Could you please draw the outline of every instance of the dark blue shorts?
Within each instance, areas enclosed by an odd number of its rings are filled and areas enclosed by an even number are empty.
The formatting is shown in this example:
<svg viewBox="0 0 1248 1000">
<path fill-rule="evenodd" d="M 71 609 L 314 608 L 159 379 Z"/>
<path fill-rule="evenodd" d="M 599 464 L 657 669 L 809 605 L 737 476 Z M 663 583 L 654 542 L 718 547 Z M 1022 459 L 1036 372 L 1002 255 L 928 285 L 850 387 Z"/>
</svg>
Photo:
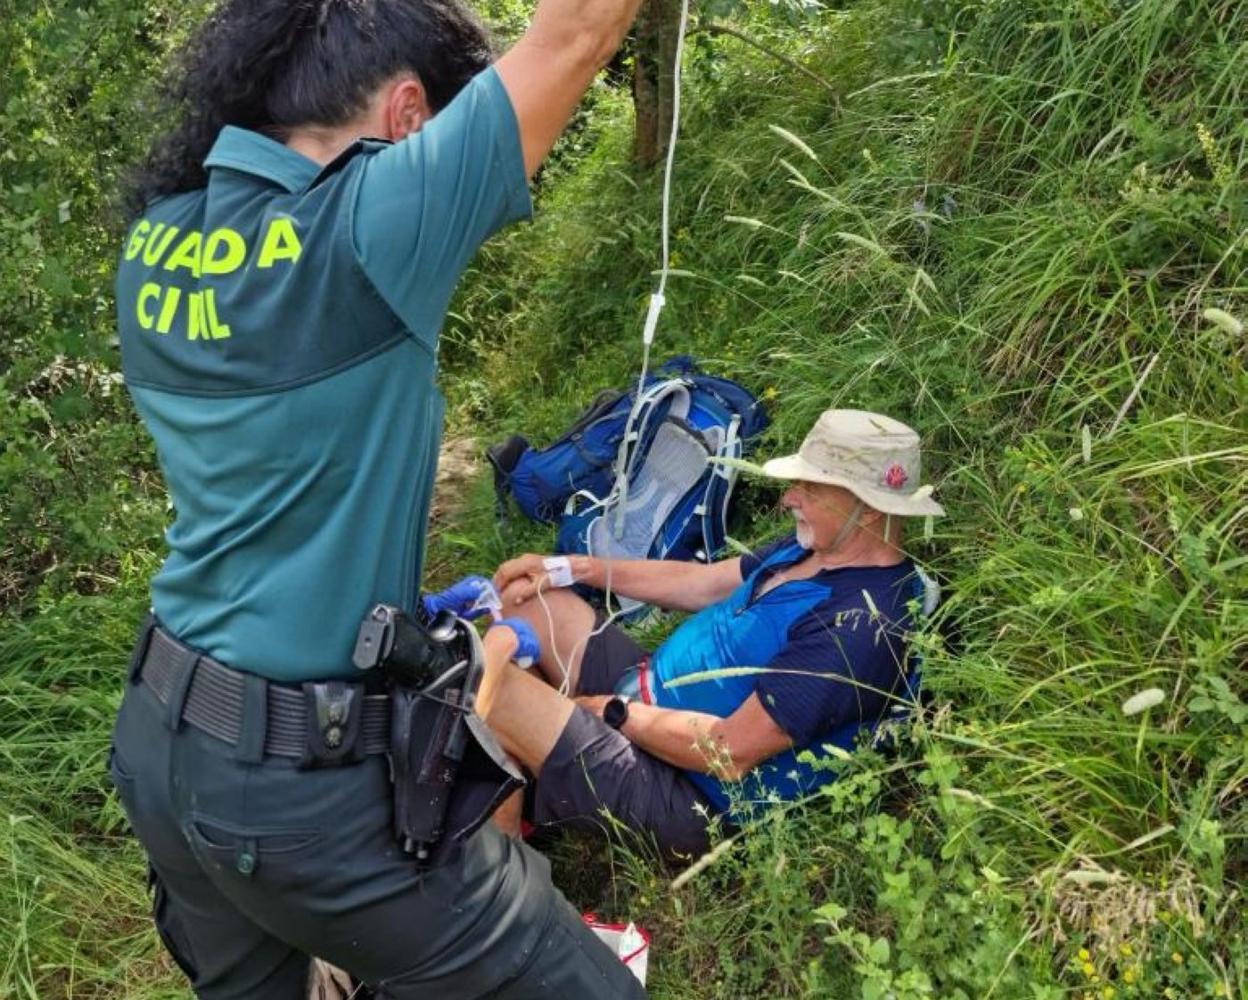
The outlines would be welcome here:
<svg viewBox="0 0 1248 1000">
<path fill-rule="evenodd" d="M 536 825 L 561 825 L 602 830 L 613 827 L 608 815 L 626 829 L 651 835 L 665 854 L 699 855 L 709 848 L 708 825 L 716 815 L 702 793 L 690 782 L 683 771 L 646 753 L 596 716 L 579 706 L 573 713 L 530 790 L 525 811 Z M 576 695 L 611 694 L 622 674 L 648 657 L 648 652 L 618 628 L 610 625 L 586 644 Z"/>
<path fill-rule="evenodd" d="M 597 610 L 595 620 L 595 633 L 587 643 L 582 659 L 576 694 L 581 695 L 613 694 L 621 677 L 632 668 L 649 661 L 650 653 L 621 629 L 611 624 L 603 628 L 604 614 Z"/>
</svg>

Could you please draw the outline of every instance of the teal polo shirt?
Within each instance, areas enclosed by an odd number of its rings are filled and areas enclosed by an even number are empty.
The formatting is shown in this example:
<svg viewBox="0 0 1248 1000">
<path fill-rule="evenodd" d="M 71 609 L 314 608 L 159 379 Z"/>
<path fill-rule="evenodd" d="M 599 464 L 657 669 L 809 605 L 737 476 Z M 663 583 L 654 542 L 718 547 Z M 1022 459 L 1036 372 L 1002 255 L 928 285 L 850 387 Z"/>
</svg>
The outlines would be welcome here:
<svg viewBox="0 0 1248 1000">
<path fill-rule="evenodd" d="M 152 582 L 152 609 L 179 638 L 232 666 L 285 682 L 352 676 L 350 657 L 358 624 L 371 605 L 381 601 L 411 610 L 416 605 L 444 403 L 435 382 L 438 335 L 455 283 L 481 243 L 504 224 L 528 215 L 530 206 L 517 122 L 496 71 L 488 68 L 420 131 L 395 144 L 361 140 L 325 168 L 261 134 L 225 127 L 205 161 L 206 187 L 158 200 L 132 225 L 123 247 L 116 286 L 123 372 L 135 406 L 154 439 L 174 510 L 166 560 Z"/>
</svg>

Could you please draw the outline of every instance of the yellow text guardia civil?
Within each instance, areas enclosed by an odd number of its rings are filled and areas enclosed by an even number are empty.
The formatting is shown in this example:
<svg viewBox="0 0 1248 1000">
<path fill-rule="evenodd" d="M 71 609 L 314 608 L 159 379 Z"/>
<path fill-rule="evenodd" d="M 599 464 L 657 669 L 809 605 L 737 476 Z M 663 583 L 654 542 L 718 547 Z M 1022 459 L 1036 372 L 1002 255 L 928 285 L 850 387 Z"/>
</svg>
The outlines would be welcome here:
<svg viewBox="0 0 1248 1000">
<path fill-rule="evenodd" d="M 243 235 L 233 229 L 222 227 L 205 234 L 197 230 L 186 230 L 144 218 L 136 222 L 127 240 L 124 261 L 134 261 L 141 256 L 142 262 L 154 270 L 174 273 L 184 269 L 197 279 L 205 275 L 223 276 L 233 273 L 245 264 L 251 251 Z M 168 335 L 180 315 L 188 340 L 224 339 L 230 337 L 230 327 L 218 316 L 214 288 L 191 291 L 157 281 L 148 281 L 140 287 L 134 302 L 135 315 L 140 328 Z M 291 219 L 279 216 L 269 222 L 254 254 L 254 268 L 267 269 L 282 261 L 292 264 L 300 257 L 302 247 Z"/>
</svg>

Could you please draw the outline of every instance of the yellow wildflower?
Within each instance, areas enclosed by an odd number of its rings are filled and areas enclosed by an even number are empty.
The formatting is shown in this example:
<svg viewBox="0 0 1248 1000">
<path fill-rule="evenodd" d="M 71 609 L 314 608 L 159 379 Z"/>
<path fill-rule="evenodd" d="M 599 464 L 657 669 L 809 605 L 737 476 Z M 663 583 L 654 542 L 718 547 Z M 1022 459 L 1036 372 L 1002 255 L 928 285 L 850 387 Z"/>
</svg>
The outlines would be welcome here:
<svg viewBox="0 0 1248 1000">
<path fill-rule="evenodd" d="M 1133 954 L 1133 950 L 1130 944 L 1126 942 L 1120 943 L 1119 950 L 1120 954 L 1125 957 L 1129 957 Z"/>
<path fill-rule="evenodd" d="M 1081 962 L 1088 962 L 1090 959 L 1090 954 L 1087 948 L 1080 948 L 1077 954 Z"/>
<path fill-rule="evenodd" d="M 1171 959 L 1174 964 L 1179 965 L 1183 964 L 1184 960 L 1184 957 L 1182 953 L 1176 951 L 1171 954 Z"/>
<path fill-rule="evenodd" d="M 1122 974 L 1122 981 L 1128 985 L 1134 984 L 1136 975 L 1133 969 L 1127 968 Z"/>
<path fill-rule="evenodd" d="M 1095 972 L 1095 968 L 1091 962 L 1084 962 L 1082 966 L 1082 970 L 1085 976 L 1092 976 Z"/>
<path fill-rule="evenodd" d="M 1198 140 L 1208 166 L 1212 174 L 1215 184 L 1223 186 L 1229 183 L 1233 175 L 1233 169 L 1223 156 L 1210 129 L 1203 123 L 1198 123 L 1196 127 Z"/>
<path fill-rule="evenodd" d="M 1115 988 L 1107 985 L 1102 988 L 1101 993 L 1102 1000 L 1113 1000 L 1116 994 Z"/>
</svg>

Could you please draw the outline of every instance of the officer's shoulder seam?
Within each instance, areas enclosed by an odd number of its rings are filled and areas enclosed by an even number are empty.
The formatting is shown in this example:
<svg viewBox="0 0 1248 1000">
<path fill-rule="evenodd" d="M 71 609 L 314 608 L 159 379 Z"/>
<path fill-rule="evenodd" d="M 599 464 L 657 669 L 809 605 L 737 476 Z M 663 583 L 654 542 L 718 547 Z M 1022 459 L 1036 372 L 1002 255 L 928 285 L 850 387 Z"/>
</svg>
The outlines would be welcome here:
<svg viewBox="0 0 1248 1000">
<path fill-rule="evenodd" d="M 300 388 L 337 375 L 407 342 L 416 340 L 402 328 L 397 334 L 365 351 L 323 370 L 271 385 L 242 387 L 227 389 L 212 389 L 169 385 L 158 382 L 126 376 L 126 385 L 174 395 L 201 398 L 241 398 L 276 394 Z"/>
</svg>

